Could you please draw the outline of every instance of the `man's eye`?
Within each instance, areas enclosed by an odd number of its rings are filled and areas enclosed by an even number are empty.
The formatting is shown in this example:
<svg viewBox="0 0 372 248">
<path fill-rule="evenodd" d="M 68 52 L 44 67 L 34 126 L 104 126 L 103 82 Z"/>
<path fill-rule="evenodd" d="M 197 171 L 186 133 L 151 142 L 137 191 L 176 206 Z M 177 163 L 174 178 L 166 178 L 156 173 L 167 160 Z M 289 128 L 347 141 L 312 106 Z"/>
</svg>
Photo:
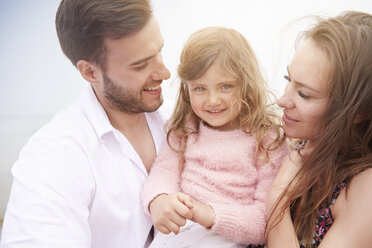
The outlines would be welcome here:
<svg viewBox="0 0 372 248">
<path fill-rule="evenodd" d="M 139 71 L 143 70 L 147 65 L 147 63 L 141 65 L 133 68 L 135 69 L 133 70 Z"/>
</svg>

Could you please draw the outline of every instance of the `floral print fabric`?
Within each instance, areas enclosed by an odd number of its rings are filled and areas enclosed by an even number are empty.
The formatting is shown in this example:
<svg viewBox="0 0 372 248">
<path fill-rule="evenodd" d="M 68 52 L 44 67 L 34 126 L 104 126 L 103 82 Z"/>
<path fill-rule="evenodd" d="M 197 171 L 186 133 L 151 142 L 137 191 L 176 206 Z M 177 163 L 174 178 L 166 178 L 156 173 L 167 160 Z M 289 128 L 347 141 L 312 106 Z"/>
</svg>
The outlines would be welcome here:
<svg viewBox="0 0 372 248">
<path fill-rule="evenodd" d="M 314 236 L 313 239 L 311 247 L 313 248 L 317 248 L 319 246 L 325 235 L 332 225 L 334 220 L 332 216 L 331 206 L 332 207 L 336 201 L 336 200 L 343 188 L 347 185 L 343 182 L 339 184 L 338 184 L 332 194 L 332 196 L 330 205 L 324 208 L 319 209 L 318 214 L 318 218 L 316 222 L 316 231 Z M 245 248 L 263 248 L 266 246 L 262 245 L 250 245 Z M 301 244 L 300 245 L 301 248 L 305 248 L 305 246 Z"/>
<path fill-rule="evenodd" d="M 316 221 L 316 231 L 314 236 L 313 239 L 311 247 L 313 248 L 317 248 L 319 246 L 325 235 L 332 225 L 334 220 L 332 216 L 331 206 L 332 207 L 336 201 L 336 200 L 343 188 L 347 185 L 343 182 L 339 184 L 338 184 L 335 189 L 332 195 L 332 197 L 330 205 L 324 208 L 320 209 L 319 210 L 319 215 L 317 220 Z M 301 244 L 300 243 L 300 247 L 302 248 L 306 247 Z"/>
</svg>

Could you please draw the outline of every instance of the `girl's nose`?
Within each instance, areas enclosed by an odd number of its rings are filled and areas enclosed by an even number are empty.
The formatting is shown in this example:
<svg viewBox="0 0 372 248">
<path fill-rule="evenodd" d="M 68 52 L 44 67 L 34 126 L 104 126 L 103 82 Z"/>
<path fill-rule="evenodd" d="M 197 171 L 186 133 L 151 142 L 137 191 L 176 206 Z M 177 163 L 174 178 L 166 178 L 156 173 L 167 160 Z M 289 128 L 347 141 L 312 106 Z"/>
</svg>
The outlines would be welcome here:
<svg viewBox="0 0 372 248">
<path fill-rule="evenodd" d="M 209 105 L 214 106 L 220 104 L 220 97 L 218 93 L 214 93 L 212 91 L 209 95 L 208 101 Z"/>
</svg>

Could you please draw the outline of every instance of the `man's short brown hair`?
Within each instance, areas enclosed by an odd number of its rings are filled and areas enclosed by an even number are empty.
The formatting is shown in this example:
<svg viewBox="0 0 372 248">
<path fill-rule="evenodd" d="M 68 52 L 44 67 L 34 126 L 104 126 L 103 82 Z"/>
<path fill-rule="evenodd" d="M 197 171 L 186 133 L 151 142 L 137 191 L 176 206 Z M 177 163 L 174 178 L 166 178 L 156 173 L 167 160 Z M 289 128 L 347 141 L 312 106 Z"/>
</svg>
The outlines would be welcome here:
<svg viewBox="0 0 372 248">
<path fill-rule="evenodd" d="M 152 8 L 149 0 L 62 0 L 56 14 L 56 29 L 62 50 L 76 68 L 78 60 L 86 60 L 96 64 L 104 68 L 106 63 L 105 58 L 105 53 L 104 38 L 118 39 L 135 33 L 141 30 L 147 23 L 152 15 Z"/>
</svg>

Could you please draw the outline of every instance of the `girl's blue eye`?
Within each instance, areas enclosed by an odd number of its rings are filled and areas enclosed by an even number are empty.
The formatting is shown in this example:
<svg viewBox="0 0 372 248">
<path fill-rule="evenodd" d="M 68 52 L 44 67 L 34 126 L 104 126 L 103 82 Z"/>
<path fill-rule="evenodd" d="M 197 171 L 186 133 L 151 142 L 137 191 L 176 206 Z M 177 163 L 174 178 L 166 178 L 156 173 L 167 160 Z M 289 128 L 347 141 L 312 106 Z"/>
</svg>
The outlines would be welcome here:
<svg viewBox="0 0 372 248">
<path fill-rule="evenodd" d="M 201 92 L 205 90 L 205 88 L 203 87 L 197 87 L 193 89 L 195 90 L 193 91 Z"/>
<path fill-rule="evenodd" d="M 225 90 L 232 88 L 232 85 L 228 84 L 226 84 L 222 86 L 222 89 Z"/>
</svg>

